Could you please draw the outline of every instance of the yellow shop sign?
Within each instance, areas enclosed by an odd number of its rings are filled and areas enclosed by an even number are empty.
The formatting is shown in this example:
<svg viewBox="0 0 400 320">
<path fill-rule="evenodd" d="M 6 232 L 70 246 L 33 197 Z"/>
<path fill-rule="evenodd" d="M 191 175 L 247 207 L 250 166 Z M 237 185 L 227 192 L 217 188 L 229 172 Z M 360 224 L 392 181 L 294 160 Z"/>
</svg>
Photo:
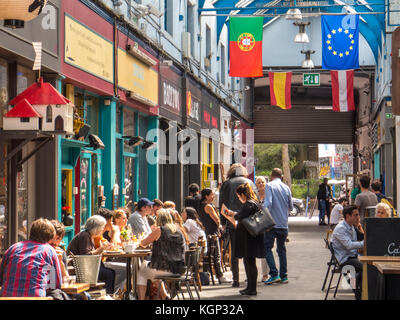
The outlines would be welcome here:
<svg viewBox="0 0 400 320">
<path fill-rule="evenodd" d="M 124 89 L 128 90 L 149 101 L 153 105 L 158 105 L 158 73 L 147 65 L 134 57 L 128 54 L 123 49 L 118 49 L 118 85 Z"/>
<path fill-rule="evenodd" d="M 65 62 L 105 80 L 109 82 L 113 82 L 113 43 L 91 30 L 89 28 L 73 19 L 73 18 L 65 14 Z"/>
</svg>

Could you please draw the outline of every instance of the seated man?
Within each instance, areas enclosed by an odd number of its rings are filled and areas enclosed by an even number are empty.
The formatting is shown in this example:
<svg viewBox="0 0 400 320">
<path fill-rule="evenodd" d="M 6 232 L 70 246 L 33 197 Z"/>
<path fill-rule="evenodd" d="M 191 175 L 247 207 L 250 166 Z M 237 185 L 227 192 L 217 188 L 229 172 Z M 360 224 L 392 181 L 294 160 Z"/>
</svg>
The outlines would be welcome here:
<svg viewBox="0 0 400 320">
<path fill-rule="evenodd" d="M 357 241 L 357 233 L 355 228 L 360 225 L 360 216 L 356 206 L 348 206 L 343 209 L 344 220 L 337 224 L 333 232 L 331 242 L 335 256 L 339 263 L 341 268 L 347 265 L 354 267 L 354 269 L 356 276 L 356 287 L 352 289 L 354 291 L 356 300 L 361 300 L 362 268 L 362 264 L 358 259 L 358 250 L 364 248 L 364 241 Z"/>
<path fill-rule="evenodd" d="M 343 216 L 342 214 L 343 210 L 343 206 L 345 202 L 345 198 L 340 198 L 338 202 L 334 207 L 331 212 L 330 225 L 331 230 L 334 230 L 337 224 L 341 221 Z"/>
<path fill-rule="evenodd" d="M 46 297 L 46 289 L 60 289 L 62 284 L 62 278 L 60 266 L 56 251 L 48 242 L 54 238 L 56 233 L 54 226 L 49 220 L 41 218 L 33 222 L 30 231 L 29 240 L 19 242 L 11 246 L 5 253 L 0 265 L 0 285 L 1 287 L 0 296 L 5 297 Z"/>
</svg>

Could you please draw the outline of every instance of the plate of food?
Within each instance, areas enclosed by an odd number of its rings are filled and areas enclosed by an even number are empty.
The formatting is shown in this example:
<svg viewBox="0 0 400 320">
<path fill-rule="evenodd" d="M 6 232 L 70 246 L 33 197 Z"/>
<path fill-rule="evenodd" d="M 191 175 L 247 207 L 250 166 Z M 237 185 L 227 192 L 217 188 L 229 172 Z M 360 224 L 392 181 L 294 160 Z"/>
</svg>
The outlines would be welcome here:
<svg viewBox="0 0 400 320">
<path fill-rule="evenodd" d="M 119 253 L 123 253 L 123 251 L 119 249 L 117 250 L 104 250 L 104 253 L 113 254 Z"/>
</svg>

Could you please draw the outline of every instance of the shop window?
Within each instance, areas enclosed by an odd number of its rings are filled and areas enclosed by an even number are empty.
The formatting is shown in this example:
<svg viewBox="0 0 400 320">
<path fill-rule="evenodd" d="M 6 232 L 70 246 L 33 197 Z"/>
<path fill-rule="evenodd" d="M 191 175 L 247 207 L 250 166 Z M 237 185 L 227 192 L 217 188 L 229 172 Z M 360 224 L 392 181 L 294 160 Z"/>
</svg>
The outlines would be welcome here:
<svg viewBox="0 0 400 320">
<path fill-rule="evenodd" d="M 92 134 L 98 135 L 99 117 L 99 100 L 97 97 L 91 96 L 86 96 L 85 98 L 86 102 L 87 122 L 91 127 L 89 133 Z"/>
<path fill-rule="evenodd" d="M 7 110 L 8 105 L 7 104 L 9 99 L 8 90 L 8 72 L 7 63 L 4 59 L 0 59 L 0 128 L 4 127 L 3 126 L 3 117 Z"/>
<path fill-rule="evenodd" d="M 121 139 L 116 139 L 116 167 L 115 184 L 118 185 L 118 193 L 120 193 L 121 189 L 121 161 L 122 157 L 121 152 Z M 113 195 L 113 208 L 114 206 L 119 207 L 119 202 L 118 204 L 119 198 L 118 196 L 117 199 L 114 199 L 115 197 L 115 195 Z M 115 201 L 115 206 L 114 204 Z"/>
<path fill-rule="evenodd" d="M 62 169 L 62 177 L 61 188 L 62 186 L 61 194 L 62 216 L 62 221 L 66 215 L 68 215 L 72 214 L 72 187 L 73 189 L 72 180 L 72 170 L 68 169 Z"/>
<path fill-rule="evenodd" d="M 18 237 L 18 241 L 27 240 L 28 230 L 28 202 L 27 177 L 26 162 L 22 167 L 21 171 L 17 175 L 17 215 Z"/>
<path fill-rule="evenodd" d="M 36 82 L 36 78 L 37 74 L 32 70 L 28 68 L 26 68 L 18 64 L 17 69 L 17 95 L 18 95 L 35 82 Z"/>
<path fill-rule="evenodd" d="M 131 137 L 135 136 L 135 115 L 134 111 L 126 107 L 124 108 L 123 109 L 123 135 L 126 136 L 131 136 Z M 135 149 L 134 147 L 130 146 L 126 143 L 124 143 L 124 151 L 127 152 L 134 153 Z"/>
<path fill-rule="evenodd" d="M 91 203 L 90 200 L 91 193 L 90 195 L 90 159 L 85 158 L 81 158 L 80 165 L 80 207 L 81 223 L 82 227 L 90 216 Z"/>
<path fill-rule="evenodd" d="M 125 198 L 125 206 L 130 200 L 134 201 L 134 173 L 135 159 L 131 157 L 125 157 L 125 173 L 124 178 Z"/>
<path fill-rule="evenodd" d="M 51 123 L 52 121 L 52 107 L 49 105 L 48 104 L 46 111 L 46 121 L 47 123 Z"/>
<path fill-rule="evenodd" d="M 8 239 L 7 226 L 8 222 L 7 207 L 7 162 L 5 162 L 3 171 L 0 171 L 0 253 L 7 249 L 8 245 Z M 7 155 L 7 146 L 5 143 L 4 147 L 0 151 L 5 158 Z"/>
</svg>

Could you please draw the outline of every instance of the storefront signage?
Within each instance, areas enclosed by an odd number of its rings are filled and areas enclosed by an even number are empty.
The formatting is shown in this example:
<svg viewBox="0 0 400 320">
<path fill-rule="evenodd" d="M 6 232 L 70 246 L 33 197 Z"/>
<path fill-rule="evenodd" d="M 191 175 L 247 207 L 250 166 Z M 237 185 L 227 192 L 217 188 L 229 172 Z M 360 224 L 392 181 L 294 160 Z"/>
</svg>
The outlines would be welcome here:
<svg viewBox="0 0 400 320">
<path fill-rule="evenodd" d="M 170 83 L 163 81 L 162 85 L 163 95 L 163 99 L 162 103 L 164 107 L 166 107 L 172 111 L 176 113 L 179 113 L 181 108 L 181 101 L 180 90 L 174 86 Z"/>
<path fill-rule="evenodd" d="M 203 104 L 202 121 L 202 128 L 207 129 L 219 129 L 220 125 L 219 123 L 220 113 L 220 109 L 219 104 L 217 99 L 210 94 L 204 89 L 202 91 L 202 97 L 201 99 Z"/>
<path fill-rule="evenodd" d="M 210 124 L 210 121 L 211 117 L 209 113 L 210 112 L 205 111 L 203 112 L 203 116 L 204 122 L 207 122 L 205 123 Z"/>
<path fill-rule="evenodd" d="M 154 105 L 158 105 L 158 73 L 147 65 L 128 54 L 124 50 L 120 49 L 118 51 L 118 85 L 127 90 L 131 91 L 140 96 L 151 101 Z"/>
<path fill-rule="evenodd" d="M 65 62 L 105 80 L 109 82 L 113 82 L 113 44 L 111 41 L 107 40 L 84 25 L 78 22 L 68 15 L 65 15 L 65 45 L 64 43 Z"/>
<path fill-rule="evenodd" d="M 200 113 L 200 102 L 195 99 L 194 98 L 191 92 L 192 91 L 187 91 L 186 95 L 187 111 L 187 115 L 191 118 L 197 121 L 199 121 Z"/>
</svg>

